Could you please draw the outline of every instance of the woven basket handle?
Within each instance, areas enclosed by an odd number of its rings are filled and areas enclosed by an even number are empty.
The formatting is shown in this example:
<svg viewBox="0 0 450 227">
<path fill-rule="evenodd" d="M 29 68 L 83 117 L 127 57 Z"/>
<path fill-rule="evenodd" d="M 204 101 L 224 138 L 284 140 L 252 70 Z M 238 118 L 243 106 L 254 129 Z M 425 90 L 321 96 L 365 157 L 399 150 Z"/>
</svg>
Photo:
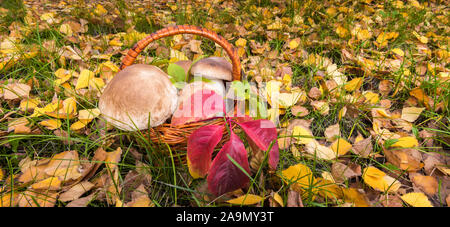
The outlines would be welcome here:
<svg viewBox="0 0 450 227">
<path fill-rule="evenodd" d="M 232 62 L 232 72 L 233 80 L 241 80 L 241 65 L 239 57 L 234 47 L 225 39 L 221 36 L 212 31 L 200 27 L 189 25 L 176 25 L 159 30 L 149 35 L 135 44 L 128 52 L 126 56 L 123 59 L 121 64 L 120 69 L 123 69 L 128 66 L 132 65 L 136 58 L 143 49 L 152 42 L 161 38 L 162 38 L 179 34 L 193 34 L 202 36 L 212 40 L 221 46 L 226 52 L 230 58 Z"/>
</svg>

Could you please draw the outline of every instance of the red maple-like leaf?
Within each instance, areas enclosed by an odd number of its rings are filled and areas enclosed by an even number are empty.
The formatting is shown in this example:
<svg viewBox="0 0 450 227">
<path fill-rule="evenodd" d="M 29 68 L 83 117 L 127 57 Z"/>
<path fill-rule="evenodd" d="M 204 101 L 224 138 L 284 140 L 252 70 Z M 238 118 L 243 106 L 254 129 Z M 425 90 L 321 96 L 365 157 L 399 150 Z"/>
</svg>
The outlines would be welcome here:
<svg viewBox="0 0 450 227">
<path fill-rule="evenodd" d="M 224 145 L 215 158 L 212 163 L 207 180 L 209 189 L 214 195 L 218 196 L 228 192 L 236 190 L 243 187 L 248 184 L 249 180 L 248 176 L 237 166 L 228 158 L 231 157 L 241 167 L 249 174 L 250 172 L 249 165 L 247 157 L 247 153 L 243 143 L 240 139 L 235 133 L 231 132 L 230 140 Z"/>
<path fill-rule="evenodd" d="M 255 145 L 260 149 L 264 151 L 267 151 L 271 143 L 274 142 L 270 151 L 269 152 L 269 165 L 271 169 L 275 170 L 277 166 L 279 159 L 279 148 L 277 138 L 277 133 L 276 128 L 272 121 L 263 119 L 248 121 L 246 122 L 238 123 L 245 132 L 250 140 Z"/>
<path fill-rule="evenodd" d="M 187 145 L 187 161 L 190 174 L 195 178 L 200 178 L 206 176 L 211 166 L 212 154 L 216 146 L 222 138 L 223 132 L 225 125 L 208 125 L 200 128 L 193 132 L 189 137 Z"/>
</svg>

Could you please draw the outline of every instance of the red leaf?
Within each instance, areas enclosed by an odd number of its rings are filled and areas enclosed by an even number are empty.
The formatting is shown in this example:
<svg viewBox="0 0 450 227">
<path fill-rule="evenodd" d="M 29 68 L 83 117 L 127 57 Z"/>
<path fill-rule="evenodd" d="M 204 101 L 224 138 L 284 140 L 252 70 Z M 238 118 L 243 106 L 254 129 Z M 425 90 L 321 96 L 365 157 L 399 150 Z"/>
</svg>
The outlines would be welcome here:
<svg viewBox="0 0 450 227">
<path fill-rule="evenodd" d="M 277 131 L 275 126 L 272 121 L 263 119 L 258 120 L 248 121 L 246 122 L 238 123 L 245 132 L 252 142 L 260 149 L 264 151 L 267 151 L 271 143 L 275 141 L 269 153 L 269 165 L 271 169 L 275 170 L 277 166 L 279 159 L 279 148 L 277 138 Z"/>
<path fill-rule="evenodd" d="M 211 90 L 205 89 L 200 89 L 184 100 L 182 99 L 174 113 L 171 120 L 171 125 L 173 126 L 182 125 L 187 123 L 199 121 L 218 116 L 223 116 L 225 109 L 225 103 L 222 96 Z"/>
<path fill-rule="evenodd" d="M 207 177 L 208 187 L 211 192 L 217 196 L 221 195 L 228 192 L 236 190 L 245 186 L 249 181 L 248 176 L 237 166 L 229 159 L 227 155 L 228 155 L 240 165 L 248 174 L 250 173 L 249 164 L 247 158 L 247 153 L 243 143 L 237 135 L 232 132 L 231 133 L 230 141 L 229 141 L 224 145 L 215 158 L 212 163 L 211 168 Z"/>
<path fill-rule="evenodd" d="M 190 174 L 195 178 L 200 178 L 206 176 L 210 168 L 213 150 L 222 138 L 224 127 L 224 125 L 208 125 L 199 128 L 190 135 L 188 140 L 187 147 L 187 161 L 189 169 Z"/>
</svg>

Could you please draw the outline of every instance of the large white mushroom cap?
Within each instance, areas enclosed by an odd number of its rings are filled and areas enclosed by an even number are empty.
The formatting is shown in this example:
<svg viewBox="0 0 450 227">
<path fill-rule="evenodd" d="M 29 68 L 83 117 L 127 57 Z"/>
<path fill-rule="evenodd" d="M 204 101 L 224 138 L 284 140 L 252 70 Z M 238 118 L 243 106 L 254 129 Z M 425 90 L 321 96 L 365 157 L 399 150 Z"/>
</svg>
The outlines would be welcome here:
<svg viewBox="0 0 450 227">
<path fill-rule="evenodd" d="M 232 81 L 232 64 L 222 57 L 208 57 L 198 61 L 192 66 L 190 71 L 193 76 L 198 76 L 209 79 L 218 79 L 228 81 Z"/>
<path fill-rule="evenodd" d="M 99 108 L 103 117 L 110 123 L 120 129 L 129 131 L 136 130 L 141 130 L 157 126 L 165 122 L 176 109 L 178 97 L 176 88 L 169 79 L 167 74 L 157 67 L 143 64 L 134 64 L 122 70 L 109 82 L 99 100 Z"/>
</svg>

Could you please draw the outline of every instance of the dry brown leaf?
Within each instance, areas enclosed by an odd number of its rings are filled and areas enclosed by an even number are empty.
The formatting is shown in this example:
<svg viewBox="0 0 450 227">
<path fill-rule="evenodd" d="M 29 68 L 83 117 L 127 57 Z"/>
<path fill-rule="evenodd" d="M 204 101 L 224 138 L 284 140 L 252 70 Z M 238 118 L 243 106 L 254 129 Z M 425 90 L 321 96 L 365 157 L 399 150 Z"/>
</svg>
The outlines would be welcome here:
<svg viewBox="0 0 450 227">
<path fill-rule="evenodd" d="M 333 177 L 334 180 L 339 183 L 342 183 L 350 178 L 358 176 L 359 175 L 350 168 L 344 164 L 337 162 L 336 162 L 332 164 L 331 169 L 331 173 Z"/>
<path fill-rule="evenodd" d="M 303 205 L 300 193 L 297 192 L 293 190 L 289 190 L 288 194 L 287 203 L 286 207 L 303 207 Z"/>
<path fill-rule="evenodd" d="M 77 199 L 74 200 L 67 204 L 66 207 L 86 207 L 89 203 L 90 201 L 94 199 L 95 195 L 95 192 L 91 194 L 85 197 L 84 197 Z"/>
<path fill-rule="evenodd" d="M 16 83 L 11 83 L 3 87 L 4 94 L 3 95 L 4 99 L 9 100 L 11 100 L 20 98 L 29 97 L 29 93 L 31 89 L 31 88 L 29 85 L 21 83 L 15 82 Z"/>
<path fill-rule="evenodd" d="M 21 207 L 53 207 L 55 204 L 59 193 L 58 192 L 50 191 L 44 191 L 38 190 L 34 191 L 30 190 L 26 190 L 26 191 L 20 193 L 18 197 L 18 206 Z"/>
<path fill-rule="evenodd" d="M 44 179 L 48 176 L 45 174 L 45 170 L 46 166 L 44 165 L 40 165 L 42 166 L 30 166 L 23 171 L 21 175 L 19 176 L 18 181 L 24 183 L 28 183 L 34 181 L 39 181 Z"/>
<path fill-rule="evenodd" d="M 424 192 L 428 195 L 433 196 L 431 195 L 435 195 L 438 191 L 438 181 L 432 176 L 424 176 L 420 174 L 412 174 L 411 173 L 410 178 L 414 184 L 418 187 Z"/>
<path fill-rule="evenodd" d="M 336 125 L 332 125 L 326 128 L 324 133 L 327 141 L 333 142 L 334 141 L 340 136 L 340 129 L 339 124 L 334 124 Z"/>
<path fill-rule="evenodd" d="M 0 207 L 16 207 L 18 204 L 18 200 L 19 194 L 18 192 L 14 192 L 10 191 L 12 192 L 7 192 L 0 194 Z"/>
<path fill-rule="evenodd" d="M 90 190 L 94 185 L 88 181 L 84 181 L 75 185 L 67 191 L 59 195 L 59 201 L 66 202 L 78 199 L 81 196 L 86 192 Z"/>
<path fill-rule="evenodd" d="M 315 87 L 313 87 L 313 89 L 312 87 L 308 93 L 308 96 L 311 98 L 316 100 L 320 98 L 322 94 L 322 93 L 319 88 Z"/>
<path fill-rule="evenodd" d="M 361 157 L 365 158 L 369 157 L 370 154 L 373 150 L 373 146 L 371 140 L 371 136 L 370 136 L 367 138 L 354 143 L 352 149 L 353 152 L 360 155 Z"/>
<path fill-rule="evenodd" d="M 56 174 L 58 174 L 57 176 L 63 176 L 69 172 L 70 167 L 75 166 L 80 166 L 78 152 L 74 150 L 71 151 L 68 151 L 62 152 L 53 156 L 48 164 L 46 165 L 45 172 L 48 176 L 56 176 Z"/>
<path fill-rule="evenodd" d="M 294 105 L 296 106 L 291 107 L 291 113 L 295 116 L 299 117 L 303 117 L 309 114 L 309 113 L 308 109 L 304 107 L 299 105 Z"/>
<path fill-rule="evenodd" d="M 384 207 L 403 207 L 403 203 L 401 199 L 396 195 L 390 195 L 388 194 L 383 197 L 380 198 L 381 202 Z"/>
<path fill-rule="evenodd" d="M 312 103 L 311 101 L 311 106 L 313 106 L 314 110 L 318 111 L 321 115 L 328 115 L 329 113 L 330 108 L 328 103 L 324 101 L 313 101 Z"/>
<path fill-rule="evenodd" d="M 386 149 L 385 148 L 384 153 L 386 156 L 387 161 L 388 161 L 403 170 L 412 171 L 416 171 L 422 168 L 423 164 L 421 163 L 422 159 L 422 155 L 421 154 L 418 150 L 409 148 L 405 148 L 403 149 Z"/>
<path fill-rule="evenodd" d="M 410 95 L 414 97 L 420 102 L 424 104 L 428 109 L 430 109 L 432 105 L 432 101 L 433 102 L 431 98 L 425 94 L 425 92 L 420 88 L 418 87 L 410 91 Z"/>
<path fill-rule="evenodd" d="M 56 177 L 50 177 L 48 178 L 38 182 L 31 185 L 31 188 L 37 190 L 59 190 L 61 187 L 61 181 Z"/>
</svg>

